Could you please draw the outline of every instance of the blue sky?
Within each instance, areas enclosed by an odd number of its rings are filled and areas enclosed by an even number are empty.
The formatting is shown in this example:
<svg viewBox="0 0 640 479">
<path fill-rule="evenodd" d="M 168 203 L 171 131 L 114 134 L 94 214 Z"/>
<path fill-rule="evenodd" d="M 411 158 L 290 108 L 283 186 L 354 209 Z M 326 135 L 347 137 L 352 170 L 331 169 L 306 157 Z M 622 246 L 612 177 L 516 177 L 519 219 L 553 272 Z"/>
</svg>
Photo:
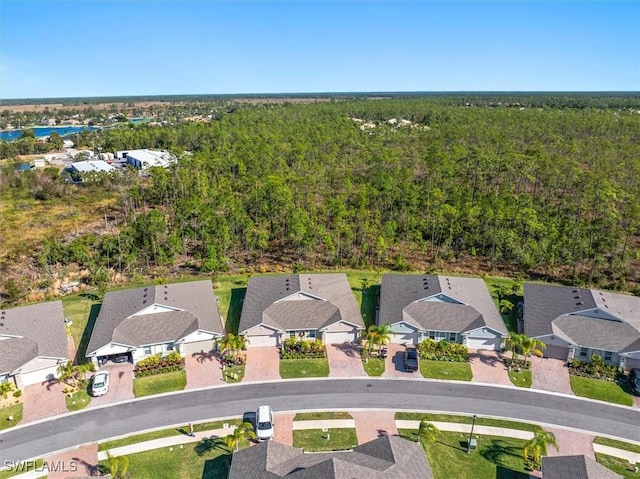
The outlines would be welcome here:
<svg viewBox="0 0 640 479">
<path fill-rule="evenodd" d="M 363 1 L 298 1 L 200 0 L 58 1 L 1 0 L 0 5 L 0 99 L 132 95 L 408 91 L 640 91 L 640 2 L 619 0 L 595 1 L 514 0 L 506 1 Z"/>
</svg>

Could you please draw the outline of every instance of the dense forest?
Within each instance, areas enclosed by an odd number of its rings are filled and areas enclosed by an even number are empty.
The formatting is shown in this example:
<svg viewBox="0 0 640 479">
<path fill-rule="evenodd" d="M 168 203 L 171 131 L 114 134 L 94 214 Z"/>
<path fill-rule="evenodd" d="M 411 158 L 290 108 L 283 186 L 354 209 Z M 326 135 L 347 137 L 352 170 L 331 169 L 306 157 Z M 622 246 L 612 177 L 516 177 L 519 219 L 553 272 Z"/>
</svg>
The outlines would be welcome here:
<svg viewBox="0 0 640 479">
<path fill-rule="evenodd" d="M 54 176 L 3 168 L 0 178 L 1 200 L 10 202 L 42 191 L 42 177 L 54 193 L 41 195 L 37 201 L 45 202 L 98 190 L 115 198 L 110 216 L 115 229 L 49 238 L 32 249 L 31 257 L 43 273 L 68 264 L 91 270 L 89 281 L 102 286 L 116 273 L 127 275 L 137 271 L 170 271 L 186 267 L 210 273 L 275 265 L 290 269 L 339 267 L 386 268 L 397 270 L 453 270 L 479 273 L 495 271 L 640 292 L 640 113 L 630 106 L 611 108 L 605 97 L 584 97 L 562 103 L 557 97 L 536 106 L 516 97 L 504 102 L 481 104 L 437 98 L 354 99 L 304 104 L 237 104 L 209 122 L 181 123 L 168 127 L 142 126 L 81 133 L 75 141 L 106 151 L 140 148 L 169 149 L 181 158 L 171 169 L 151 169 L 148 176 L 123 175 L 80 186 L 65 185 Z M 2 260 L 6 268 L 13 259 L 7 254 Z M 622 100 L 636 104 L 638 96 Z"/>
</svg>

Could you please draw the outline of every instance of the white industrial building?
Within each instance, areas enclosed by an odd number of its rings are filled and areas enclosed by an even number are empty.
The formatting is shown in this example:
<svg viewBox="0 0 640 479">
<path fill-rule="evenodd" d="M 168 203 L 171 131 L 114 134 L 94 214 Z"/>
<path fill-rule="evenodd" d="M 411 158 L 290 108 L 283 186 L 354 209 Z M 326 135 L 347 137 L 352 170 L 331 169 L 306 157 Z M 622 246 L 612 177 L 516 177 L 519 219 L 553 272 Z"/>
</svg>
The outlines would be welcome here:
<svg viewBox="0 0 640 479">
<path fill-rule="evenodd" d="M 176 161 L 176 158 L 164 150 L 161 151 L 157 150 L 140 149 L 136 150 L 127 150 L 114 152 L 116 160 L 126 160 L 126 163 L 130 164 L 140 170 L 145 170 L 152 167 L 161 167 L 166 168 Z"/>
</svg>

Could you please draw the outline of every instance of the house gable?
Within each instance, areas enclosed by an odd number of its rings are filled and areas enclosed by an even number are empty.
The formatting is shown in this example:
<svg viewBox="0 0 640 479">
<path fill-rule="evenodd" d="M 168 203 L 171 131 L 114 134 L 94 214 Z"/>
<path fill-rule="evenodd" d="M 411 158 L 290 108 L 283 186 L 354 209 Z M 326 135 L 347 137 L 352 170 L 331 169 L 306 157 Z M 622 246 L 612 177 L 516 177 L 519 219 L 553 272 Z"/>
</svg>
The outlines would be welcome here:
<svg viewBox="0 0 640 479">
<path fill-rule="evenodd" d="M 415 325 L 414 325 L 404 321 L 399 321 L 399 322 L 391 324 L 390 328 L 393 334 L 400 334 L 413 333 L 417 331 L 425 331 Z"/>
<path fill-rule="evenodd" d="M 591 308 L 586 310 L 576 311 L 569 314 L 575 316 L 581 316 L 593 318 L 621 322 L 625 322 L 625 321 L 613 314 L 600 308 Z"/>
<path fill-rule="evenodd" d="M 322 298 L 309 293 L 307 292 L 299 291 L 279 300 L 275 301 L 274 300 L 274 304 L 281 302 L 291 301 L 306 300 L 313 300 L 326 301 Z"/>
<path fill-rule="evenodd" d="M 182 309 L 168 306 L 157 303 L 155 303 L 131 315 L 130 317 L 141 316 L 151 314 L 171 312 L 180 311 L 185 311 Z"/>
<path fill-rule="evenodd" d="M 440 293 L 433 295 L 413 302 L 437 302 L 462 305 L 466 304 L 444 293 Z"/>
</svg>

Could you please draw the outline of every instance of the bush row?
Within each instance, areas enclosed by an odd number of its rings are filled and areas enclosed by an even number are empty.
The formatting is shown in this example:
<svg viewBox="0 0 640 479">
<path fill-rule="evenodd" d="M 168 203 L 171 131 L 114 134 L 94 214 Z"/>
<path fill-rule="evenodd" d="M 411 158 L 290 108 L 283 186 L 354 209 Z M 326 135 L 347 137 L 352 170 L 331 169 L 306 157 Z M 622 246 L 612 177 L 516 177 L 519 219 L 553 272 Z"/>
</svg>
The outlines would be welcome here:
<svg viewBox="0 0 640 479">
<path fill-rule="evenodd" d="M 281 353 L 280 359 L 320 359 L 326 357 L 325 352 L 321 353 Z"/>
<path fill-rule="evenodd" d="M 625 378 L 624 372 L 616 366 L 606 364 L 602 358 L 597 355 L 593 355 L 590 362 L 574 359 L 568 363 L 569 373 L 575 376 L 585 377 L 613 382 L 618 381 L 623 381 Z"/>
<path fill-rule="evenodd" d="M 172 372 L 179 371 L 183 369 L 183 365 L 174 365 L 172 366 L 154 369 L 137 371 L 135 372 L 135 376 L 138 378 L 156 375 Z"/>
<path fill-rule="evenodd" d="M 140 372 L 151 371 L 177 366 L 182 368 L 184 364 L 184 360 L 178 351 L 173 351 L 164 356 L 158 354 L 152 355 L 139 361 L 134 368 L 134 372 L 136 375 Z"/>
<path fill-rule="evenodd" d="M 438 341 L 430 339 L 424 339 L 418 346 L 421 359 L 443 361 L 464 362 L 468 362 L 468 348 L 462 344 L 449 342 L 444 340 Z"/>
</svg>

